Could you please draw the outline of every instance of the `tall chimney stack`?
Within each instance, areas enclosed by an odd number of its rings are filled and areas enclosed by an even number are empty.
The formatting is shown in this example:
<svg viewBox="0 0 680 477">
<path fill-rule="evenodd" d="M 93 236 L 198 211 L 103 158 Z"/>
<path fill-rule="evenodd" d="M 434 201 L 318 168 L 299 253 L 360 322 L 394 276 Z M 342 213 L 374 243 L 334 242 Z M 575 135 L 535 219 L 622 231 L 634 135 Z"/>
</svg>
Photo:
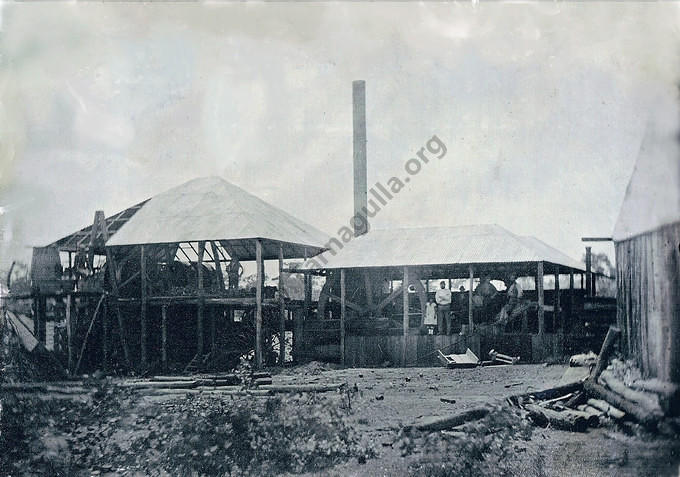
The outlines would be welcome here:
<svg viewBox="0 0 680 477">
<path fill-rule="evenodd" d="M 354 224 L 354 234 L 357 236 L 364 234 L 368 231 L 368 219 L 366 215 L 367 205 L 367 151 L 366 147 L 367 139 L 366 127 L 365 80 L 356 80 L 352 82 L 353 90 L 353 163 L 354 185 L 354 217 L 362 216 L 364 220 L 353 220 Z"/>
</svg>

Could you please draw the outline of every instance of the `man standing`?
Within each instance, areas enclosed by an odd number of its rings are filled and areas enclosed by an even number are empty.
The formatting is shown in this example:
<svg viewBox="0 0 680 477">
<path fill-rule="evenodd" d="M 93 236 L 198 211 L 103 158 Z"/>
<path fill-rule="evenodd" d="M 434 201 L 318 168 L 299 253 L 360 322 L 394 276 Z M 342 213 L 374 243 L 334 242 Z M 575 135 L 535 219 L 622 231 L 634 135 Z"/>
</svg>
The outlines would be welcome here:
<svg viewBox="0 0 680 477">
<path fill-rule="evenodd" d="M 435 294 L 435 301 L 437 305 L 437 316 L 438 332 L 443 335 L 451 333 L 450 313 L 452 293 L 446 286 L 446 281 L 440 281 L 440 289 L 437 290 Z"/>
</svg>

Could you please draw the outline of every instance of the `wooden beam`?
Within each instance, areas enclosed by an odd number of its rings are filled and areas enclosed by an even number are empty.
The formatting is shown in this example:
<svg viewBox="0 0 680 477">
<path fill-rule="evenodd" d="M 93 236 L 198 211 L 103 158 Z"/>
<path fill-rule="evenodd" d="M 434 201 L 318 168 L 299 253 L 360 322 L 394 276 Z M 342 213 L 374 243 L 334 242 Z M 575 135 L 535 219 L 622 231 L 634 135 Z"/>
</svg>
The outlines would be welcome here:
<svg viewBox="0 0 680 477">
<path fill-rule="evenodd" d="M 218 290 L 224 290 L 224 279 L 221 267 L 220 257 L 218 248 L 215 242 L 211 241 L 211 245 L 215 267 L 216 276 L 218 283 Z"/>
<path fill-rule="evenodd" d="M 77 374 L 87 345 L 88 339 L 90 335 L 95 321 L 101 305 L 105 298 L 106 294 L 102 294 L 97 304 L 84 339 L 78 359 L 73 374 Z"/>
<path fill-rule="evenodd" d="M 197 278 L 198 298 L 199 298 L 197 306 L 197 354 L 203 354 L 204 348 L 204 306 L 203 283 L 203 260 L 205 249 L 205 241 L 200 241 L 198 244 L 198 249 L 197 253 L 198 257 L 197 264 Z"/>
<path fill-rule="evenodd" d="M 613 241 L 613 237 L 582 237 L 582 242 L 602 242 Z"/>
<path fill-rule="evenodd" d="M 140 245 L 140 263 L 141 285 L 141 310 L 140 314 L 141 328 L 141 366 L 144 371 L 147 367 L 147 343 L 148 339 L 147 330 L 147 285 L 146 262 L 146 254 L 145 245 Z"/>
<path fill-rule="evenodd" d="M 400 287 L 393 291 L 377 305 L 375 309 L 377 313 L 378 312 L 382 310 L 382 309 L 390 303 L 394 301 L 403 291 L 404 287 Z"/>
<path fill-rule="evenodd" d="M 162 305 L 161 308 L 162 319 L 162 323 L 161 334 L 162 332 L 161 341 L 161 355 L 162 367 L 163 371 L 167 371 L 167 305 Z"/>
<path fill-rule="evenodd" d="M 473 305 L 473 297 L 474 275 L 474 271 L 472 266 L 470 264 L 469 269 L 469 277 L 468 308 L 469 306 L 468 315 L 468 323 L 469 333 L 472 333 L 474 330 Z"/>
<path fill-rule="evenodd" d="M 73 370 L 73 326 L 72 317 L 73 301 L 73 297 L 71 293 L 68 293 L 66 299 L 66 319 L 67 339 L 68 367 L 69 375 Z"/>
<path fill-rule="evenodd" d="M 402 365 L 405 366 L 407 359 L 407 340 L 409 329 L 409 295 L 408 291 L 409 275 L 409 271 L 408 267 L 403 267 L 403 275 L 402 288 L 404 289 L 403 296 L 403 330 L 402 353 Z"/>
<path fill-rule="evenodd" d="M 366 313 L 366 308 L 359 305 L 351 301 L 346 299 L 346 305 L 348 308 L 353 310 L 360 314 Z M 340 296 L 329 293 L 322 294 L 335 301 L 340 302 L 341 300 Z M 318 301 L 321 302 L 321 299 Z M 324 318 L 319 318 L 322 319 Z"/>
<path fill-rule="evenodd" d="M 133 280 L 139 276 L 141 275 L 141 271 L 137 271 L 131 275 L 124 281 L 118 286 L 118 288 L 119 290 L 123 288 Z"/>
<path fill-rule="evenodd" d="M 341 365 L 344 366 L 345 364 L 345 334 L 346 312 L 346 292 L 345 269 L 341 269 L 340 274 L 340 302 L 341 306 L 340 323 L 340 349 Z"/>
<path fill-rule="evenodd" d="M 371 277 L 368 269 L 363 269 L 361 272 L 363 276 L 364 280 L 365 292 L 367 305 L 370 311 L 373 307 L 373 290 Z"/>
<path fill-rule="evenodd" d="M 586 249 L 586 280 L 587 296 L 592 296 L 592 283 L 593 279 L 592 272 L 592 247 L 588 246 Z"/>
<path fill-rule="evenodd" d="M 569 318 L 573 317 L 574 315 L 575 296 L 574 285 L 574 272 L 572 268 L 570 271 L 569 285 L 570 289 L 569 296 Z"/>
<path fill-rule="evenodd" d="M 262 243 L 260 239 L 256 239 L 256 344 L 255 348 L 256 358 L 256 368 L 261 369 L 263 365 L 262 344 L 262 281 L 264 273 L 262 255 Z"/>
<path fill-rule="evenodd" d="M 542 261 L 539 261 L 537 264 L 536 286 L 538 301 L 538 333 L 543 334 L 545 330 L 544 305 L 544 265 Z"/>
<path fill-rule="evenodd" d="M 108 330 L 109 332 L 108 301 L 109 300 L 105 300 L 103 304 L 102 321 L 102 369 L 106 371 L 108 367 L 108 361 L 109 335 Z"/>
<path fill-rule="evenodd" d="M 121 344 L 123 351 L 126 364 L 129 368 L 132 368 L 129 350 L 125 333 L 125 328 L 123 322 L 122 313 L 119 300 L 119 292 L 117 284 L 116 270 L 116 266 L 114 258 L 109 248 L 106 249 L 107 261 L 107 268 L 109 272 L 110 285 L 112 289 L 116 311 L 117 319 L 119 327 L 119 332 Z"/>
<path fill-rule="evenodd" d="M 564 330 L 561 310 L 560 289 L 560 285 L 559 281 L 560 275 L 560 269 L 559 265 L 555 265 L 555 280 L 554 293 L 555 295 L 553 300 L 554 304 L 553 322 L 553 332 L 556 332 L 559 325 L 559 329 Z"/>
<path fill-rule="evenodd" d="M 283 264 L 283 244 L 279 243 L 278 257 L 279 273 L 279 288 L 278 292 L 279 298 L 280 324 L 279 335 L 280 333 L 279 365 L 282 366 L 285 364 L 285 323 L 286 315 L 284 291 Z"/>
</svg>

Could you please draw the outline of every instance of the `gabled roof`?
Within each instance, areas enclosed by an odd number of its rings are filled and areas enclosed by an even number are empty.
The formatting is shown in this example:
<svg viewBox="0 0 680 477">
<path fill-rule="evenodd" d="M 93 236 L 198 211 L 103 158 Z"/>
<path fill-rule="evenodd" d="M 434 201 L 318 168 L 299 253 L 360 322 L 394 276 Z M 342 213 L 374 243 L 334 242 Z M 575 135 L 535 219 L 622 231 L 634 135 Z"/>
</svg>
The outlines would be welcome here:
<svg viewBox="0 0 680 477">
<path fill-rule="evenodd" d="M 517 236 L 499 225 L 470 225 L 468 226 L 408 228 L 373 230 L 350 241 L 340 250 L 336 247 L 308 260 L 302 267 L 309 269 L 327 269 L 373 267 L 395 267 L 425 265 L 483 264 L 522 263 L 543 261 L 580 271 L 585 270 L 582 264 L 534 237 Z"/>
<path fill-rule="evenodd" d="M 264 239 L 264 258 L 274 258 L 278 256 L 278 244 L 285 243 L 284 257 L 303 257 L 305 247 L 310 257 L 323 249 L 328 236 L 314 227 L 236 186 L 218 177 L 206 177 L 192 180 L 153 197 L 106 243 L 106 247 L 146 244 L 157 244 L 213 240 L 227 241 L 241 259 L 252 259 L 255 253 L 253 238 Z"/>
<path fill-rule="evenodd" d="M 81 248 L 88 247 L 91 241 L 92 224 L 90 226 L 83 228 L 46 246 L 49 247 L 56 247 L 58 250 L 66 252 L 76 252 Z M 144 201 L 109 217 L 105 219 L 105 225 L 107 229 L 109 237 L 113 235 L 148 201 Z M 102 231 L 98 230 L 95 239 L 95 253 L 100 254 L 104 254 L 104 239 Z"/>
<path fill-rule="evenodd" d="M 654 111 L 654 117 L 649 121 L 632 176 L 628 185 L 622 207 L 613 234 L 614 241 L 622 241 L 643 233 L 680 221 L 680 146 L 679 142 L 680 124 L 680 112 L 672 101 L 665 105 L 659 105 Z"/>
</svg>

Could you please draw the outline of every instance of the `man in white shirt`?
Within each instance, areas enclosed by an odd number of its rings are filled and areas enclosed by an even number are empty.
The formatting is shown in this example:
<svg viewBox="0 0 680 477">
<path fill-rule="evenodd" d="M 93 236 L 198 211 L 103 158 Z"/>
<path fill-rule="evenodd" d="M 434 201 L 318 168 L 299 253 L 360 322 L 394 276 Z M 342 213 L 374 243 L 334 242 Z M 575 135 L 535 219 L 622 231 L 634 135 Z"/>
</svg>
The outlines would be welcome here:
<svg viewBox="0 0 680 477">
<path fill-rule="evenodd" d="M 452 295 L 450 290 L 446 286 L 446 281 L 440 281 L 440 289 L 437 290 L 435 294 L 435 301 L 437 305 L 437 315 L 438 333 L 443 335 L 451 333 L 450 312 Z"/>
</svg>

